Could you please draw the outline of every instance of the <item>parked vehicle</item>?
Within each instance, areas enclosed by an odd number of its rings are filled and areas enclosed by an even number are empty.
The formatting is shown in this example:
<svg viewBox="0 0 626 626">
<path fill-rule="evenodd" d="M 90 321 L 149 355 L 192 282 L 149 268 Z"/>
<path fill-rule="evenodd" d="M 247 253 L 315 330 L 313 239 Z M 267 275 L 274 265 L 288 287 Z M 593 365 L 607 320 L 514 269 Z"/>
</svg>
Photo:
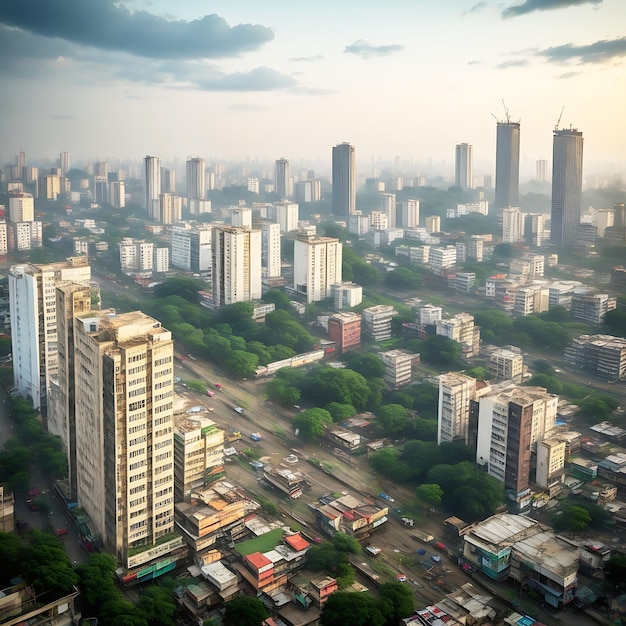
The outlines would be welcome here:
<svg viewBox="0 0 626 626">
<path fill-rule="evenodd" d="M 249 436 L 251 440 L 257 442 L 262 440 L 262 436 L 261 434 L 257 432 L 254 432 L 249 435 Z"/>
<path fill-rule="evenodd" d="M 233 408 L 237 413 L 242 414 L 244 414 L 244 409 L 242 407 L 238 406 L 237 406 Z"/>
<path fill-rule="evenodd" d="M 390 502 L 395 502 L 395 498 L 384 492 L 381 492 L 378 496 Z"/>
<path fill-rule="evenodd" d="M 212 390 L 207 390 L 207 394 L 209 397 L 213 397 L 215 396 L 215 392 L 211 391 Z"/>
<path fill-rule="evenodd" d="M 379 547 L 372 545 L 370 545 L 365 548 L 365 550 L 370 556 L 375 557 L 379 556 L 379 555 L 382 551 Z"/>
</svg>

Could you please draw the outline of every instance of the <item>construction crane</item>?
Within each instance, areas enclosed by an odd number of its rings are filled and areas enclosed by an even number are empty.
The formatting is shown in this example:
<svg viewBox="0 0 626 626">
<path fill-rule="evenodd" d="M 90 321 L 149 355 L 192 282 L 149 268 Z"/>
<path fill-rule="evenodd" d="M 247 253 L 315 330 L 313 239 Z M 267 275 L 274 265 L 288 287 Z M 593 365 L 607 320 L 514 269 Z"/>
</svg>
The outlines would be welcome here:
<svg viewBox="0 0 626 626">
<path fill-rule="evenodd" d="M 502 102 L 505 113 L 505 116 L 507 124 L 510 123 L 510 118 L 509 111 L 505 104 L 504 99 L 502 99 Z"/>
<path fill-rule="evenodd" d="M 559 129 L 559 125 L 564 111 L 564 106 L 563 106 L 555 126 L 555 130 L 557 130 Z"/>
</svg>

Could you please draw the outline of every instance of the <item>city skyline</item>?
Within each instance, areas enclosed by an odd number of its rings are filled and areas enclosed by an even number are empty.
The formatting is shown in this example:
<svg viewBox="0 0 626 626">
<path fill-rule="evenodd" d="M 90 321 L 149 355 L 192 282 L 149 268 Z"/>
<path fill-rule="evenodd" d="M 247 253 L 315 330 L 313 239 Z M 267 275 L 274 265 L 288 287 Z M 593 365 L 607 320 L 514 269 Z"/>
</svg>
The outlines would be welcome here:
<svg viewBox="0 0 626 626">
<path fill-rule="evenodd" d="M 503 99 L 513 121 L 521 120 L 521 162 L 529 165 L 551 156 L 551 132 L 564 105 L 560 128 L 585 128 L 587 161 L 611 169 L 622 163 L 621 138 L 612 124 L 626 104 L 626 89 L 620 80 L 620 60 L 626 56 L 626 41 L 619 29 L 626 19 L 626 5 L 618 0 L 508 0 L 503 3 L 466 1 L 406 3 L 398 0 L 389 3 L 344 1 L 341 5 L 322 0 L 313 7 L 289 12 L 272 0 L 262 4 L 215 1 L 211 6 L 212 16 L 200 0 L 178 3 L 136 0 L 120 5 L 108 0 L 93 3 L 59 0 L 51 11 L 26 1 L 9 0 L 0 9 L 4 62 L 0 66 L 5 85 L 1 101 L 4 114 L 0 128 L 5 162 L 22 148 L 30 155 L 53 157 L 66 150 L 75 162 L 95 155 L 138 158 L 151 153 L 166 158 L 196 154 L 208 159 L 242 157 L 329 158 L 329 147 L 345 140 L 356 146 L 362 165 L 377 157 L 410 159 L 452 165 L 455 144 L 473 144 L 477 174 L 495 165 L 496 128 L 491 114 L 504 121 Z M 611 93 L 611 98 L 580 98 L 580 93 Z"/>
</svg>

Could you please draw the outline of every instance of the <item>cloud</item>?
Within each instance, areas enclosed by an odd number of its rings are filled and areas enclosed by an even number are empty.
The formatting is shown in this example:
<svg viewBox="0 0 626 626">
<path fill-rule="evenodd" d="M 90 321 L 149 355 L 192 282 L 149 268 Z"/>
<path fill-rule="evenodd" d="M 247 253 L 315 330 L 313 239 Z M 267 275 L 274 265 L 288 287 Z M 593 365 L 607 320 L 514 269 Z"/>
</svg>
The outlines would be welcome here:
<svg viewBox="0 0 626 626">
<path fill-rule="evenodd" d="M 581 72 L 577 72 L 574 71 L 570 72 L 566 72 L 558 76 L 557 75 L 557 79 L 567 79 L 575 77 L 581 74 Z"/>
<path fill-rule="evenodd" d="M 527 60 L 520 59 L 518 60 L 511 60 L 503 62 L 497 65 L 497 69 L 506 69 L 519 67 L 523 67 L 529 65 Z"/>
<path fill-rule="evenodd" d="M 361 56 L 363 58 L 370 58 L 390 55 L 404 50 L 404 46 L 396 44 L 375 46 L 363 40 L 358 40 L 353 43 L 345 47 L 344 52 Z"/>
<path fill-rule="evenodd" d="M 599 64 L 603 63 L 626 56 L 626 37 L 610 40 L 600 40 L 591 44 L 581 45 L 577 45 L 570 43 L 538 51 L 536 54 L 545 58 L 552 62 L 557 62 L 577 61 L 582 64 L 591 63 Z"/>
<path fill-rule="evenodd" d="M 525 0 L 520 4 L 510 6 L 502 11 L 502 16 L 505 18 L 518 16 L 538 11 L 561 9 L 588 4 L 592 4 L 596 6 L 604 1 L 602 0 Z"/>
<path fill-rule="evenodd" d="M 315 55 L 300 57 L 295 57 L 289 58 L 289 61 L 296 62 L 312 62 L 322 60 L 325 58 L 323 56 L 318 54 L 319 55 Z"/>
<path fill-rule="evenodd" d="M 207 91 L 239 91 L 243 92 L 252 91 L 270 91 L 294 86 L 296 82 L 293 78 L 267 67 L 260 67 L 247 72 L 238 72 L 216 76 L 202 80 L 198 80 L 196 84 L 197 88 Z"/>
<path fill-rule="evenodd" d="M 240 24 L 232 27 L 220 16 L 213 13 L 191 21 L 169 20 L 144 10 L 130 11 L 124 6 L 112 0 L 26 0 L 3 0 L 0 4 L 0 24 L 48 38 L 57 38 L 65 41 L 106 50 L 123 52 L 142 57 L 172 59 L 216 58 L 233 57 L 258 48 L 275 37 L 272 30 L 264 25 Z"/>
<path fill-rule="evenodd" d="M 481 64 L 481 61 L 476 60 L 475 60 L 468 61 L 467 65 L 477 65 Z"/>
<path fill-rule="evenodd" d="M 472 6 L 467 12 L 466 10 L 466 14 L 477 13 L 481 11 L 486 8 L 487 4 L 486 2 L 481 1 Z"/>
<path fill-rule="evenodd" d="M 262 105 L 251 103 L 236 103 L 227 107 L 228 109 L 237 111 L 252 112 L 260 111 L 269 109 L 270 107 Z"/>
</svg>

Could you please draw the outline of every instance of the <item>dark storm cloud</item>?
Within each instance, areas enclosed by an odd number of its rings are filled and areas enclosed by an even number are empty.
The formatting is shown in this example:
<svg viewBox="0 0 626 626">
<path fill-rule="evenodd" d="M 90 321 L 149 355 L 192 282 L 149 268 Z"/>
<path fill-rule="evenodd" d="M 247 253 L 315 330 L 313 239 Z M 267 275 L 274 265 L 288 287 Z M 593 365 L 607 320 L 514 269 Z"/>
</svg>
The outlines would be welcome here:
<svg viewBox="0 0 626 626">
<path fill-rule="evenodd" d="M 506 18 L 518 16 L 537 11 L 560 9 L 588 4 L 592 4 L 596 6 L 604 1 L 602 0 L 525 0 L 520 4 L 514 5 L 507 8 L 502 11 L 502 16 Z"/>
<path fill-rule="evenodd" d="M 180 59 L 232 57 L 257 48 L 274 37 L 272 30 L 262 25 L 242 24 L 230 27 L 224 19 L 214 13 L 192 21 L 169 20 L 143 10 L 133 12 L 111 0 L 18 0 L 3 0 L 0 4 L 0 24 L 19 29 L 48 38 L 54 38 L 107 50 L 124 52 L 139 56 L 153 58 L 176 58 Z"/>
<path fill-rule="evenodd" d="M 537 52 L 537 55 L 546 58 L 550 61 L 555 62 L 577 61 L 582 64 L 589 63 L 599 64 L 626 56 L 626 36 L 618 39 L 597 41 L 591 44 L 583 45 L 577 45 L 570 43 L 548 48 Z"/>
<path fill-rule="evenodd" d="M 345 47 L 344 52 L 357 55 L 367 59 L 368 58 L 385 56 L 399 52 L 404 50 L 404 46 L 396 44 L 390 45 L 381 45 L 377 46 L 369 43 L 363 40 L 358 40 L 353 43 Z"/>
</svg>

